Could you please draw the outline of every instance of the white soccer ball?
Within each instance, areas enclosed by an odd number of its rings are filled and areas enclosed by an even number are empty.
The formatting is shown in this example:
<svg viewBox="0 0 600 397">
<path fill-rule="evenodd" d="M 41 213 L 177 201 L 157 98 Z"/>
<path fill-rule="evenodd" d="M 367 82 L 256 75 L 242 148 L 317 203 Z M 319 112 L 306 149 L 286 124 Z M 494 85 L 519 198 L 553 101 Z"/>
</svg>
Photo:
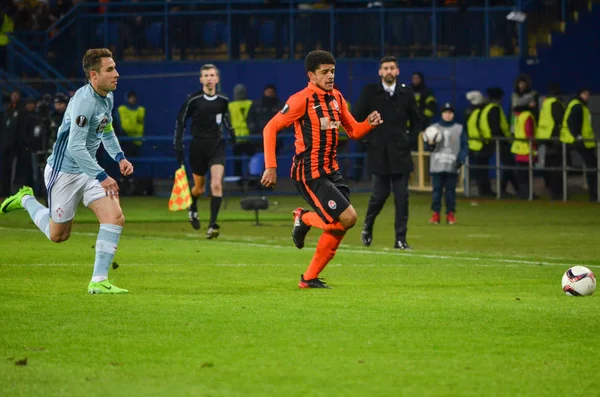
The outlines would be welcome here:
<svg viewBox="0 0 600 397">
<path fill-rule="evenodd" d="M 596 288 L 596 280 L 593 272 L 589 269 L 583 266 L 575 266 L 568 269 L 564 274 L 562 278 L 562 288 L 566 295 L 571 296 L 585 296 L 592 295 Z"/>
<path fill-rule="evenodd" d="M 430 126 L 425 129 L 425 130 L 422 135 L 425 142 L 431 142 L 438 143 L 441 141 L 442 137 L 442 133 L 438 127 L 436 126 Z"/>
</svg>

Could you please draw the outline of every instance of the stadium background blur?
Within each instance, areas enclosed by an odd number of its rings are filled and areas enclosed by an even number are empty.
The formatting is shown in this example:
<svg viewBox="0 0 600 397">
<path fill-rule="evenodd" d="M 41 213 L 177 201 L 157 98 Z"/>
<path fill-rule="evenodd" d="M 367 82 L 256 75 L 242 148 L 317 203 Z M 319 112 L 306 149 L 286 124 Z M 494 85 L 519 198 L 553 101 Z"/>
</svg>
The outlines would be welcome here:
<svg viewBox="0 0 600 397">
<path fill-rule="evenodd" d="M 550 82 L 560 82 L 566 102 L 582 87 L 590 88 L 592 94 L 600 92 L 600 82 L 594 69 L 600 54 L 589 49 L 598 47 L 600 4 L 586 1 L 548 0 L 459 0 L 436 1 L 416 0 L 372 2 L 362 1 L 174 1 L 162 2 L 133 0 L 89 2 L 73 0 L 13 0 L 3 7 L 3 32 L 9 32 L 7 43 L 0 46 L 0 77 L 6 110 L 13 90 L 21 91 L 21 102 L 36 102 L 36 120 L 14 138 L 7 135 L 4 127 L 2 157 L 14 156 L 18 164 L 11 189 L 22 183 L 31 183 L 29 170 L 39 168 L 50 149 L 50 122 L 53 112 L 53 98 L 58 92 L 70 95 L 84 82 L 79 61 L 87 48 L 107 47 L 112 50 L 121 75 L 115 98 L 115 109 L 126 102 L 126 94 L 134 90 L 140 104 L 146 108 L 144 140 L 138 157 L 133 159 L 138 179 L 147 181 L 144 187 L 134 193 L 163 195 L 168 193 L 176 165 L 172 144 L 174 123 L 179 107 L 187 95 L 199 89 L 198 72 L 201 64 L 214 62 L 221 70 L 221 90 L 232 99 L 234 85 L 244 84 L 249 100 L 259 100 L 266 85 L 273 84 L 281 101 L 304 86 L 303 56 L 312 49 L 325 49 L 333 52 L 337 59 L 336 84 L 352 104 L 364 85 L 377 79 L 378 59 L 385 54 L 396 55 L 401 69 L 400 81 L 409 85 L 412 72 L 422 72 L 438 103 L 451 102 L 456 106 L 458 122 L 464 122 L 463 113 L 469 104 L 465 97 L 467 91 L 499 87 L 504 91 L 503 109 L 510 115 L 510 98 L 517 76 L 524 73 L 530 76 L 535 90 L 543 97 Z M 350 141 L 341 151 L 340 162 L 344 173 L 357 182 L 354 188 L 368 190 L 369 186 L 361 159 L 364 155 L 359 144 Z M 280 151 L 280 175 L 287 176 L 293 150 L 291 136 L 287 135 Z M 416 151 L 417 169 L 412 186 L 427 190 L 426 161 L 418 161 L 420 154 Z M 569 180 L 576 188 L 584 185 L 584 178 L 577 178 L 581 164 L 575 159 L 575 171 Z M 598 100 L 592 97 L 590 104 L 595 126 L 600 125 Z M 233 158 L 230 154 L 225 175 L 233 177 Z M 31 154 L 39 151 L 38 159 L 31 165 Z M 519 12 L 526 12 L 527 20 L 519 22 Z M 99 160 L 107 167 L 112 166 L 101 154 Z M 284 186 L 278 193 L 295 193 Z M 40 179 L 33 178 L 39 189 L 43 189 Z M 260 136 L 251 136 L 257 143 L 260 148 Z M 6 111 L 2 116 L 5 121 L 10 115 Z"/>
</svg>

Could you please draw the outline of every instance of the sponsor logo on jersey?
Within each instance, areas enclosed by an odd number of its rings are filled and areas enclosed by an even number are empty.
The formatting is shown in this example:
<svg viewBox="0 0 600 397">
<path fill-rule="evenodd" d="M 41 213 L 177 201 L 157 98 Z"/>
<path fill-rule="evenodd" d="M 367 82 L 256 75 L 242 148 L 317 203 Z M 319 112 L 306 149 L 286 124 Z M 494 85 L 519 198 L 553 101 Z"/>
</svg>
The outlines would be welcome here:
<svg viewBox="0 0 600 397">
<path fill-rule="evenodd" d="M 328 117 L 322 117 L 321 119 L 320 117 L 320 122 L 321 130 L 338 129 L 342 122 L 338 121 L 332 120 Z"/>
<path fill-rule="evenodd" d="M 287 113 L 289 110 L 289 105 L 286 103 L 281 110 L 280 113 L 283 114 Z"/>
</svg>

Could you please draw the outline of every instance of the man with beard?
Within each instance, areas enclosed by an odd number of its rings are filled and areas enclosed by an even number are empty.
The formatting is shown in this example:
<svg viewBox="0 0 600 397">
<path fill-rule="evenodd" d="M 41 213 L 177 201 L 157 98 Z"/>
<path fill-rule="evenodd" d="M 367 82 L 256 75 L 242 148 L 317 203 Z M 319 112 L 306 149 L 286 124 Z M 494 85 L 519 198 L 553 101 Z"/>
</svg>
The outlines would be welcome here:
<svg viewBox="0 0 600 397">
<path fill-rule="evenodd" d="M 367 166 L 372 179 L 373 194 L 370 200 L 362 232 L 362 241 L 365 246 L 371 246 L 375 219 L 382 209 L 392 189 L 394 193 L 395 215 L 395 228 L 394 247 L 401 250 L 410 250 L 406 239 L 408 215 L 408 183 L 410 173 L 413 169 L 411 149 L 423 124 L 421 112 L 418 107 L 413 91 L 404 85 L 396 82 L 399 71 L 396 59 L 390 55 L 381 59 L 379 71 L 380 82 L 367 85 L 361 93 L 354 112 L 356 119 L 362 119 L 377 108 L 386 123 L 376 127 L 367 138 Z"/>
</svg>

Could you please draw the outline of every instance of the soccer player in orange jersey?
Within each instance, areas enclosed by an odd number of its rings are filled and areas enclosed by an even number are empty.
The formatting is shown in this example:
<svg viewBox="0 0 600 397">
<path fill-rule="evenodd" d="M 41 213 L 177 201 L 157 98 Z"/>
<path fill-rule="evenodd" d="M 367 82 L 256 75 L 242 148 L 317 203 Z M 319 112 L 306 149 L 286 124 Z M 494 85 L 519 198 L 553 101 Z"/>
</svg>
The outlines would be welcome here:
<svg viewBox="0 0 600 397">
<path fill-rule="evenodd" d="M 349 111 L 345 100 L 341 93 L 334 88 L 335 65 L 336 61 L 332 54 L 326 51 L 313 51 L 308 54 L 305 60 L 305 68 L 309 81 L 308 86 L 290 97 L 280 112 L 276 114 L 264 128 L 264 143 L 265 169 L 261 182 L 265 187 L 274 187 L 277 181 L 276 142 L 276 134 L 284 128 L 294 124 L 296 153 L 293 159 L 291 176 L 295 181 L 297 190 L 312 207 L 314 212 L 299 208 L 294 211 L 294 224 L 292 232 L 292 239 L 297 248 L 303 248 L 306 235 L 312 227 L 322 229 L 323 233 L 319 239 L 315 254 L 305 273 L 300 276 L 299 288 L 329 288 L 318 276 L 334 255 L 346 232 L 356 224 L 357 215 L 349 199 L 350 193 L 347 183 L 340 173 L 337 159 L 338 129 L 341 124 L 351 139 L 360 139 L 366 135 L 376 126 L 383 123 L 380 114 L 376 111 L 369 114 L 366 120 L 360 123 L 356 121 Z"/>
</svg>

